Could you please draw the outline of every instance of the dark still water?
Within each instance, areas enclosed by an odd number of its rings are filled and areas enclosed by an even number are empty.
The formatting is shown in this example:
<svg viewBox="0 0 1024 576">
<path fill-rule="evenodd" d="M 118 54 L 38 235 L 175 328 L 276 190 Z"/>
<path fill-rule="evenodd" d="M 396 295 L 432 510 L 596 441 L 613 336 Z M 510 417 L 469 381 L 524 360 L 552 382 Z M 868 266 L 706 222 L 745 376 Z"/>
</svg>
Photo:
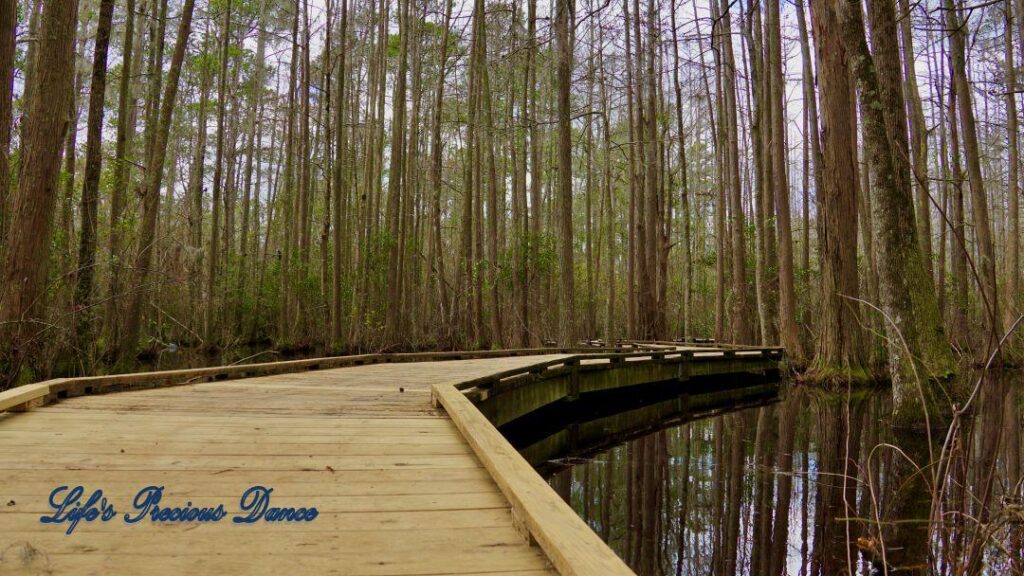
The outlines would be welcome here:
<svg viewBox="0 0 1024 576">
<path fill-rule="evenodd" d="M 640 576 L 679 574 L 820 575 L 845 574 L 1023 574 L 1024 510 L 1021 501 L 1021 373 L 994 376 L 982 386 L 974 416 L 961 419 L 957 427 L 936 426 L 930 435 L 891 430 L 891 391 L 887 389 L 834 394 L 784 383 L 757 381 L 722 392 L 723 382 L 706 384 L 705 389 L 717 391 L 676 397 L 652 387 L 543 415 L 546 425 L 525 420 L 502 429 L 572 507 Z"/>
</svg>

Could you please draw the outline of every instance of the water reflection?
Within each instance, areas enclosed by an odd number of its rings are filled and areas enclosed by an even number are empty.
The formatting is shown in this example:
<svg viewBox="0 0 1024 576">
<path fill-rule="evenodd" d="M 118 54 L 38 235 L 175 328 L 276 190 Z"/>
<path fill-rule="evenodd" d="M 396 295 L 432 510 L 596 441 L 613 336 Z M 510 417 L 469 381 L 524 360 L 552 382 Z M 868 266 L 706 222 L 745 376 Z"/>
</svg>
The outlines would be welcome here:
<svg viewBox="0 0 1024 576">
<path fill-rule="evenodd" d="M 837 574 L 1024 574 L 1021 487 L 1021 374 L 1011 373 L 984 381 L 973 413 L 928 433 L 891 430 L 889 390 L 831 393 L 786 384 L 779 389 L 760 382 L 748 389 L 737 389 L 711 400 L 696 394 L 679 400 L 661 398 L 644 408 L 623 404 L 621 412 L 603 413 L 593 406 L 574 416 L 566 409 L 560 416 L 572 422 L 559 432 L 535 424 L 504 430 L 558 492 L 638 574 L 656 576 L 672 574 L 830 575 Z"/>
</svg>

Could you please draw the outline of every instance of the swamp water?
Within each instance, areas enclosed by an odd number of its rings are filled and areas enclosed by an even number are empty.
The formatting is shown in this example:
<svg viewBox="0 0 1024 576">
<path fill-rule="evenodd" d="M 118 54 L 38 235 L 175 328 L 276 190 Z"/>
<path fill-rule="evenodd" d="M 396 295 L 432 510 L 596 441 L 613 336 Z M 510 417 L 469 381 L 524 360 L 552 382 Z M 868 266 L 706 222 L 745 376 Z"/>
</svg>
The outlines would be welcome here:
<svg viewBox="0 0 1024 576">
<path fill-rule="evenodd" d="M 679 385 L 654 384 L 549 407 L 500 427 L 503 433 L 603 540 L 641 576 L 680 574 L 769 574 L 814 575 L 886 573 L 895 574 L 1024 574 L 1024 508 L 1021 504 L 1021 444 L 1024 386 L 1020 372 L 993 377 L 982 386 L 973 417 L 964 417 L 957 428 L 935 427 L 929 435 L 891 430 L 891 390 L 885 388 L 836 394 L 761 378 L 686 383 L 686 395 L 678 396 Z"/>
</svg>

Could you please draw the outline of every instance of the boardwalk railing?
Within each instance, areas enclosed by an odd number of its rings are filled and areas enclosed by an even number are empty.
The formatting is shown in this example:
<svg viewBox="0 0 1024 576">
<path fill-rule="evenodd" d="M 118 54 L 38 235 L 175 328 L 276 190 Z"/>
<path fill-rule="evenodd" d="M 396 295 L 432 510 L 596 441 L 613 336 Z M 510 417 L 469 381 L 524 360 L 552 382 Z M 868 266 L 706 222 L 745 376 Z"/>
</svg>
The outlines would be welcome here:
<svg viewBox="0 0 1024 576">
<path fill-rule="evenodd" d="M 678 373 L 690 374 L 692 365 L 715 362 L 778 368 L 784 354 L 782 348 L 742 348 L 695 350 L 677 350 L 670 347 L 680 344 L 664 343 L 647 344 L 656 350 L 641 352 L 615 352 L 593 351 L 508 370 L 453 384 L 433 385 L 434 402 L 443 407 L 511 504 L 517 527 L 524 536 L 539 545 L 561 575 L 633 575 L 632 571 L 547 483 L 499 431 L 494 424 L 509 419 L 505 413 L 496 419 L 485 416 L 485 401 L 501 394 L 518 391 L 528 395 L 531 389 L 545 388 L 547 382 L 559 382 L 525 403 L 543 403 L 566 393 L 562 385 L 567 382 L 569 395 L 580 392 L 581 375 L 588 372 L 613 371 L 621 367 L 643 367 L 668 368 Z"/>
<path fill-rule="evenodd" d="M 536 348 L 447 352 L 397 353 L 382 353 L 327 357 L 260 363 L 83 377 L 53 379 L 37 383 L 20 386 L 0 393 L 0 411 L 20 411 L 52 403 L 60 399 L 88 394 L 95 394 L 126 390 L 160 387 L 306 371 L 386 363 L 443 361 L 586 352 L 622 351 L 627 347 L 609 348 Z M 628 345 L 640 349 L 641 345 Z"/>
<path fill-rule="evenodd" d="M 635 574 L 561 498 L 539 475 L 501 434 L 465 396 L 450 383 L 433 386 L 434 401 L 443 407 L 509 502 L 516 527 L 525 538 L 538 544 L 561 576 L 625 576 Z"/>
<path fill-rule="evenodd" d="M 457 389 L 463 391 L 474 401 L 479 401 L 495 395 L 543 381 L 586 372 L 604 370 L 629 365 L 634 366 L 638 362 L 668 366 L 688 366 L 732 360 L 747 361 L 763 360 L 772 363 L 781 362 L 784 357 L 784 349 L 779 347 L 730 347 L 729 349 L 685 350 L 663 350 L 632 352 L 615 351 L 611 352 L 599 351 L 577 354 L 529 366 L 507 370 L 456 384 Z"/>
</svg>

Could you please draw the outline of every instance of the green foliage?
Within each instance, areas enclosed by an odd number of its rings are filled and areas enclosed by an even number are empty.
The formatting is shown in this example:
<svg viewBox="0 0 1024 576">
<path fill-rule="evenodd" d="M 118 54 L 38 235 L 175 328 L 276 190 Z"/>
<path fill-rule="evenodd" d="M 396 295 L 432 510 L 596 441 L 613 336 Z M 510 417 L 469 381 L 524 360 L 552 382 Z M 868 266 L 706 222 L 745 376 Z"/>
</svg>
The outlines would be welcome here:
<svg viewBox="0 0 1024 576">
<path fill-rule="evenodd" d="M 401 38 L 399 34 L 388 34 L 387 53 L 387 57 L 390 59 L 395 58 L 399 55 Z"/>
<path fill-rule="evenodd" d="M 200 51 L 190 56 L 189 66 L 197 74 L 208 74 L 212 75 L 216 73 L 218 68 L 219 58 L 213 52 L 207 51 Z"/>
<path fill-rule="evenodd" d="M 701 266 L 713 269 L 716 265 L 718 256 L 717 250 L 711 249 L 703 253 L 698 252 L 693 255 L 694 256 L 693 261 L 695 266 Z"/>
<path fill-rule="evenodd" d="M 232 44 L 228 45 L 228 56 L 229 62 L 236 61 L 245 55 L 251 53 L 243 48 L 243 47 Z"/>
<path fill-rule="evenodd" d="M 534 270 L 537 275 L 542 276 L 552 275 L 555 271 L 558 263 L 557 246 L 557 238 L 552 234 L 543 232 L 535 235 L 531 233 L 521 234 L 516 234 L 505 251 L 499 255 L 496 279 L 499 285 L 508 288 L 523 282 L 530 270 Z M 535 245 L 538 251 L 537 258 L 533 259 L 532 250 Z"/>
</svg>

